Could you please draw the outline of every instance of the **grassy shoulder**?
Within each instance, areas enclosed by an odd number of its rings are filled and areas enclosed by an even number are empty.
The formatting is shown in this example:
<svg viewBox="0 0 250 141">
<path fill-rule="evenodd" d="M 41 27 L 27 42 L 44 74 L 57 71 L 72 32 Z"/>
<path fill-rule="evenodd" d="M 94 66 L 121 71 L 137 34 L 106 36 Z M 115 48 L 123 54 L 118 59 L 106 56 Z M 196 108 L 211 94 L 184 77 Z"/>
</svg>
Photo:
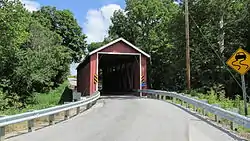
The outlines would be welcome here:
<svg viewBox="0 0 250 141">
<path fill-rule="evenodd" d="M 11 115 L 18 114 L 30 111 L 43 109 L 51 107 L 58 105 L 61 98 L 61 96 L 64 91 L 65 87 L 67 87 L 68 83 L 68 81 L 66 81 L 57 88 L 47 93 L 37 93 L 35 94 L 34 103 L 26 106 L 25 108 L 21 109 L 11 108 L 6 110 L 0 111 L 0 115 L 4 115 L 3 116 L 7 115 Z"/>
<path fill-rule="evenodd" d="M 191 91 L 190 94 L 193 97 L 195 97 L 201 100 L 207 100 L 209 104 L 217 104 L 222 108 L 228 110 L 233 109 L 237 109 L 239 114 L 244 115 L 244 101 L 242 100 L 240 95 L 236 95 L 235 98 L 235 99 L 226 98 L 224 93 L 217 93 L 212 89 L 206 94 L 199 93 L 195 91 Z M 250 106 L 248 103 L 248 113 L 250 113 Z"/>
<path fill-rule="evenodd" d="M 216 104 L 220 106 L 222 108 L 228 110 L 233 110 L 233 108 L 235 113 L 236 112 L 238 111 L 239 114 L 244 115 L 244 102 L 241 98 L 241 96 L 237 95 L 236 95 L 235 99 L 232 99 L 226 98 L 224 94 L 222 93 L 216 93 L 212 88 L 207 94 L 199 93 L 195 91 L 192 91 L 188 94 L 200 100 L 208 100 L 206 101 L 210 104 Z M 237 131 L 240 133 L 250 133 L 250 129 L 245 128 L 241 126 L 238 126 Z M 224 124 L 230 124 L 230 122 L 224 119 L 223 119 L 221 123 Z M 214 116 L 214 115 L 209 113 L 208 116 L 208 117 L 213 118 Z M 250 113 L 250 104 L 248 104 L 248 113 Z M 237 111 L 235 111 L 236 108 Z"/>
</svg>

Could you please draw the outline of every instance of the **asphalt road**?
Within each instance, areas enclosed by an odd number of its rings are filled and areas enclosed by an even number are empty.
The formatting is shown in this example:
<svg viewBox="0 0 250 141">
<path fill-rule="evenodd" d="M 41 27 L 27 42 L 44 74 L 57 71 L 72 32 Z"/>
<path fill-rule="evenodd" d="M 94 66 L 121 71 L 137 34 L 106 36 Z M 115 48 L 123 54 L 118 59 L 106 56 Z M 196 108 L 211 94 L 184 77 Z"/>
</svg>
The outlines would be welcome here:
<svg viewBox="0 0 250 141">
<path fill-rule="evenodd" d="M 30 133 L 8 139 L 8 141 L 234 141 L 234 139 L 226 133 L 179 108 L 169 103 L 161 101 L 149 99 L 143 99 L 128 96 L 124 97 L 120 97 L 106 98 L 101 100 L 91 109 L 80 115 L 61 123 Z"/>
</svg>

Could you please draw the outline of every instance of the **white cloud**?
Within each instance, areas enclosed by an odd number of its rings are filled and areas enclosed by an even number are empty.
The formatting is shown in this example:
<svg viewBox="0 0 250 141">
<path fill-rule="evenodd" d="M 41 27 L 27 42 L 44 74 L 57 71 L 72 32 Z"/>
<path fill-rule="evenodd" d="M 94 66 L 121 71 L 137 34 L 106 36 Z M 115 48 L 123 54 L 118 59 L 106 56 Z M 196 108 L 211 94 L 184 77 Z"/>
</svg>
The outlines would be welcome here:
<svg viewBox="0 0 250 141">
<path fill-rule="evenodd" d="M 87 43 L 103 41 L 104 37 L 108 35 L 108 29 L 111 23 L 111 21 L 110 19 L 113 14 L 115 10 L 123 9 L 121 9 L 120 5 L 114 4 L 110 4 L 104 6 L 99 9 L 92 9 L 88 10 L 86 18 L 86 21 L 83 28 L 84 30 L 84 32 L 87 36 Z"/>
<path fill-rule="evenodd" d="M 21 1 L 24 5 L 24 6 L 27 10 L 31 12 L 36 11 L 40 8 L 40 4 L 38 2 L 31 0 L 21 0 Z"/>
</svg>

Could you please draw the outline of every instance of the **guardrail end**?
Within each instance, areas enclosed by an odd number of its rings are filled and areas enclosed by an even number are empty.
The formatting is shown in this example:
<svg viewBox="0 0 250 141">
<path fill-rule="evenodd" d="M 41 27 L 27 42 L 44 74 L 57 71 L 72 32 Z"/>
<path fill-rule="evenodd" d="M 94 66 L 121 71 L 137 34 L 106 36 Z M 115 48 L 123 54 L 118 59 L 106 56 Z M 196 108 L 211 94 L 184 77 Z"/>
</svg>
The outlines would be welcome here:
<svg viewBox="0 0 250 141">
<path fill-rule="evenodd" d="M 4 141 L 5 137 L 5 127 L 0 127 L 0 141 Z"/>
</svg>

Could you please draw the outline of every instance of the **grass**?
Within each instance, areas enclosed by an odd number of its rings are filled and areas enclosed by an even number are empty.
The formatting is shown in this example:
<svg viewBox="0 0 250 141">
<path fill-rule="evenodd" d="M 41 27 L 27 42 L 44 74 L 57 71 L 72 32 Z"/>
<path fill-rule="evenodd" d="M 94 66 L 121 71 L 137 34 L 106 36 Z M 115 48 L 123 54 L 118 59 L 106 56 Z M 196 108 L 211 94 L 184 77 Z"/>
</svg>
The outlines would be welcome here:
<svg viewBox="0 0 250 141">
<path fill-rule="evenodd" d="M 226 98 L 224 94 L 222 93 L 219 94 L 215 93 L 216 92 L 212 90 L 207 93 L 208 94 L 199 93 L 195 91 L 191 91 L 187 96 L 190 96 L 196 99 L 203 100 L 208 100 L 206 101 L 210 104 L 216 104 L 220 106 L 222 108 L 228 110 L 237 109 L 239 114 L 244 115 L 244 103 L 240 96 L 239 95 L 234 99 L 232 99 Z M 250 129 L 245 128 L 241 126 L 237 126 L 236 128 L 238 133 L 240 134 L 240 136 L 250 139 Z M 220 119 L 220 124 L 228 128 L 230 127 L 230 121 L 229 121 L 225 119 Z M 211 113 L 207 112 L 206 111 L 206 115 L 209 119 L 214 121 L 215 119 L 215 115 Z M 177 99 L 173 102 L 176 104 L 181 104 L 181 101 Z M 193 105 L 189 105 L 190 110 L 194 110 L 195 109 Z M 198 113 L 202 114 L 202 109 L 200 108 L 196 109 L 198 110 Z M 250 113 L 250 105 L 248 102 L 248 113 Z M 166 100 L 169 102 L 172 102 L 171 98 Z M 183 106 L 186 107 L 186 103 L 183 103 Z"/>
<path fill-rule="evenodd" d="M 0 111 L 0 115 L 11 115 L 18 114 L 30 111 L 43 109 L 51 107 L 58 105 L 61 98 L 61 96 L 65 88 L 68 84 L 68 82 L 66 81 L 57 88 L 47 93 L 35 93 L 35 99 L 34 97 L 35 103 L 33 104 L 27 105 L 25 108 L 21 109 L 15 109 L 13 108 L 2 111 Z"/>
<path fill-rule="evenodd" d="M 216 94 L 215 91 L 212 90 L 207 93 L 209 94 L 204 94 L 193 91 L 190 93 L 192 97 L 196 97 L 201 100 L 204 99 L 206 99 L 207 100 L 209 104 L 217 104 L 222 108 L 227 110 L 232 109 L 236 109 L 240 110 L 237 112 L 242 115 L 244 115 L 244 102 L 238 94 L 235 99 L 232 99 L 226 98 L 224 94 Z M 248 102 L 248 113 L 250 113 L 250 105 Z"/>
<path fill-rule="evenodd" d="M 195 97 L 199 99 L 199 100 L 203 100 L 203 99 L 207 100 L 209 104 L 217 104 L 222 108 L 228 110 L 237 109 L 239 114 L 244 115 L 244 102 L 238 94 L 235 99 L 232 99 L 226 98 L 224 94 L 223 93 L 219 93 L 219 94 L 215 92 L 215 91 L 211 89 L 207 94 L 205 94 L 199 93 L 195 91 L 191 91 L 190 93 L 192 97 Z M 240 134 L 241 133 L 249 135 L 250 131 L 250 129 L 245 128 L 240 126 L 238 126 L 237 130 Z M 221 120 L 221 124 L 226 125 L 230 125 L 230 123 L 228 120 L 222 119 Z M 214 119 L 214 115 L 210 113 L 209 112 L 207 116 L 211 119 Z M 250 113 L 250 105 L 248 102 L 248 113 Z"/>
</svg>

